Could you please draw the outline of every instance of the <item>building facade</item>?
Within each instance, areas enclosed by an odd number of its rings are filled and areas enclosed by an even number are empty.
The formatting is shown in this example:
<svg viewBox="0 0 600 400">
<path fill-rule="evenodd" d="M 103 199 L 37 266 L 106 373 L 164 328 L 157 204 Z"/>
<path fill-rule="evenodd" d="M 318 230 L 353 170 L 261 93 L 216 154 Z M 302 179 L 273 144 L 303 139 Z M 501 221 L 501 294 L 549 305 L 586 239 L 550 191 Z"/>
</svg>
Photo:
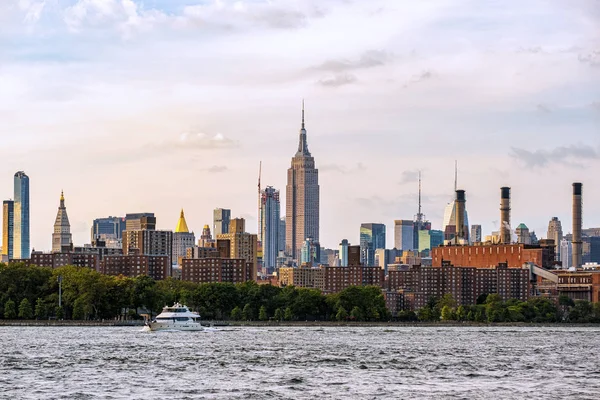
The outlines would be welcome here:
<svg viewBox="0 0 600 400">
<path fill-rule="evenodd" d="M 481 268 L 492 268 L 502 263 L 506 264 L 510 268 L 522 268 L 523 264 L 530 262 L 542 268 L 552 268 L 555 260 L 554 251 L 554 242 L 545 240 L 547 241 L 540 241 L 540 245 L 509 244 L 505 245 L 501 244 L 497 245 L 449 246 L 442 246 L 432 249 L 431 254 L 433 267 L 441 267 L 444 262 L 448 262 L 459 267 L 467 266 Z"/>
<path fill-rule="evenodd" d="M 168 256 L 131 254 L 132 255 L 108 256 L 104 257 L 100 264 L 100 272 L 104 274 L 117 276 L 122 275 L 126 277 L 135 277 L 145 275 L 157 280 L 161 280 L 165 279 L 171 275 L 171 264 Z"/>
<path fill-rule="evenodd" d="M 561 221 L 557 217 L 553 217 L 549 222 L 547 233 L 547 238 L 554 240 L 556 246 L 555 251 L 557 260 L 561 260 L 560 253 L 561 249 L 560 245 L 563 238 L 563 233 Z"/>
<path fill-rule="evenodd" d="M 439 230 L 433 230 L 425 231 L 423 230 L 419 232 L 419 246 L 418 251 L 426 254 L 425 256 L 429 255 L 432 249 L 443 245 L 444 241 L 444 233 Z"/>
<path fill-rule="evenodd" d="M 3 228 L 2 257 L 2 261 L 7 262 L 11 259 L 13 259 L 13 249 L 14 227 L 14 201 L 10 200 L 5 200 L 3 203 Z"/>
<path fill-rule="evenodd" d="M 231 210 L 229 209 L 218 208 L 213 211 L 213 234 L 217 237 L 218 235 L 225 234 L 229 233 L 229 229 L 231 217 Z"/>
<path fill-rule="evenodd" d="M 365 265 L 371 266 L 375 266 L 375 251 L 378 249 L 385 249 L 386 245 L 386 227 L 384 224 L 376 223 L 369 223 L 365 224 L 361 224 L 360 231 L 361 262 Z"/>
<path fill-rule="evenodd" d="M 93 242 L 97 239 L 108 240 L 106 239 L 118 240 L 122 239 L 122 233 L 125 229 L 125 218 L 121 217 L 111 217 L 94 219 L 92 224 L 91 233 L 91 242 Z"/>
<path fill-rule="evenodd" d="M 123 232 L 123 255 L 138 255 L 161 256 L 166 256 L 170 266 L 172 265 L 173 231 L 146 230 L 141 230 L 129 231 L 127 230 Z"/>
<path fill-rule="evenodd" d="M 471 244 L 476 243 L 481 243 L 483 238 L 482 237 L 482 226 L 480 225 L 475 224 L 471 226 L 471 233 L 470 238 Z"/>
<path fill-rule="evenodd" d="M 190 232 L 186 221 L 183 209 L 182 208 L 180 215 L 175 231 L 173 234 L 173 239 L 172 260 L 174 264 L 181 265 L 181 260 L 186 257 L 187 248 L 188 249 L 195 246 L 195 236 L 193 232 Z"/>
<path fill-rule="evenodd" d="M 182 263 L 181 280 L 197 283 L 207 283 L 224 282 L 236 284 L 245 282 L 252 279 L 252 266 L 243 259 L 232 259 L 215 257 L 217 258 L 184 259 Z"/>
<path fill-rule="evenodd" d="M 347 267 L 349 262 L 348 255 L 348 250 L 350 245 L 348 240 L 347 239 L 343 239 L 340 244 L 339 247 L 339 252 L 340 266 L 345 267 Z"/>
<path fill-rule="evenodd" d="M 72 236 L 70 230 L 70 225 L 66 209 L 65 202 L 64 193 L 61 192 L 60 202 L 54 226 L 54 231 L 52 235 L 52 252 L 61 253 L 67 253 L 73 250 Z"/>
<path fill-rule="evenodd" d="M 560 260 L 562 264 L 562 269 L 567 269 L 571 267 L 572 259 L 572 245 L 570 241 L 566 239 L 563 238 L 560 243 Z"/>
<path fill-rule="evenodd" d="M 315 166 L 315 161 L 308 148 L 304 117 L 304 108 L 303 106 L 301 128 L 299 134 L 299 142 L 298 149 L 291 162 L 291 166 L 288 170 L 286 192 L 286 252 L 295 259 L 299 259 L 302 245 L 306 238 L 310 238 L 319 243 L 320 205 L 320 190 L 318 178 L 318 170 Z"/>
<path fill-rule="evenodd" d="M 13 230 L 13 259 L 26 259 L 30 257 L 30 210 L 29 187 L 29 177 L 23 171 L 19 171 L 14 176 L 14 207 Z"/>
<path fill-rule="evenodd" d="M 230 220 L 229 233 L 217 235 L 217 248 L 222 258 L 243 259 L 252 266 L 252 271 L 251 275 L 253 280 L 257 280 L 258 268 L 258 235 L 245 232 L 245 221 L 242 217 Z"/>
<path fill-rule="evenodd" d="M 394 220 L 394 247 L 399 250 L 414 250 L 414 242 L 415 244 L 414 235 L 414 222 L 411 220 Z"/>
<path fill-rule="evenodd" d="M 132 214 L 126 214 L 125 219 L 125 230 L 129 231 L 144 230 L 156 230 L 156 218 L 154 213 L 134 213 Z"/>
<path fill-rule="evenodd" d="M 269 186 L 261 192 L 261 236 L 260 240 L 262 244 L 263 256 L 263 266 L 267 269 L 267 273 L 272 273 L 275 269 L 277 265 L 277 260 L 280 244 L 280 240 L 279 231 L 281 222 L 280 213 L 280 192 Z"/>
</svg>

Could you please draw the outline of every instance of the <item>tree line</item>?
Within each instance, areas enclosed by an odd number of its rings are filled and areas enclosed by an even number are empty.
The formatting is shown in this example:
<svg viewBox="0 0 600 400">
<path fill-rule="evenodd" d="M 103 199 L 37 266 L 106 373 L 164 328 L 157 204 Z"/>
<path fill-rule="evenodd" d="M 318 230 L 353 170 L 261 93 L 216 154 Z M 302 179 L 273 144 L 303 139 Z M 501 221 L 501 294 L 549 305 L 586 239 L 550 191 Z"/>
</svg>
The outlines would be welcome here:
<svg viewBox="0 0 600 400">
<path fill-rule="evenodd" d="M 591 303 L 582 300 L 574 301 L 565 296 L 560 297 L 558 303 L 549 299 L 536 297 L 524 302 L 513 300 L 503 302 L 497 294 L 483 295 L 477 299 L 477 305 L 459 306 L 450 293 L 438 298 L 430 298 L 426 305 L 416 312 L 401 311 L 393 317 L 387 308 L 380 288 L 373 286 L 352 286 L 338 293 L 325 295 L 316 289 L 289 286 L 282 288 L 270 285 L 260 285 L 251 281 L 239 284 L 223 283 L 198 284 L 172 279 L 156 281 L 147 276 L 131 277 L 103 275 L 92 269 L 68 266 L 55 269 L 17 264 L 0 264 L 0 319 L 45 319 L 49 318 L 83 320 L 122 319 L 139 319 L 143 313 L 159 314 L 164 306 L 179 302 L 200 313 L 203 319 L 215 320 L 340 321 L 467 321 L 492 323 L 497 322 L 557 322 L 600 323 L 600 303 Z M 62 276 L 62 306 L 59 308 L 59 277 Z"/>
</svg>

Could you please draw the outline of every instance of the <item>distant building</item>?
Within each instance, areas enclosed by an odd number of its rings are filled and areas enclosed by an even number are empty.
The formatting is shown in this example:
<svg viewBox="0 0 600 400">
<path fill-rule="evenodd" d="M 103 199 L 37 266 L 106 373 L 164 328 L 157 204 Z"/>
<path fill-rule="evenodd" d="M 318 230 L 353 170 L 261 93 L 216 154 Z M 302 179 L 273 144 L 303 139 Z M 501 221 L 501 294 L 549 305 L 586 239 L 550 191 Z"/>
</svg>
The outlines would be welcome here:
<svg viewBox="0 0 600 400">
<path fill-rule="evenodd" d="M 454 200 L 446 206 L 443 219 L 444 237 L 446 241 L 454 239 L 457 233 L 456 222 L 456 207 L 458 201 Z M 469 228 L 468 213 L 465 206 L 464 217 L 464 229 L 465 235 L 469 235 Z M 470 238 L 463 238 L 468 241 Z"/>
<path fill-rule="evenodd" d="M 207 283 L 224 282 L 237 284 L 252 280 L 252 271 L 251 264 L 247 263 L 245 259 L 238 259 L 220 258 L 184 259 L 182 265 L 181 280 L 197 283 Z"/>
<path fill-rule="evenodd" d="M 444 233 L 440 230 L 423 230 L 419 232 L 419 246 L 418 251 L 424 253 L 429 256 L 431 249 L 441 246 L 444 242 Z"/>
<path fill-rule="evenodd" d="M 127 231 L 146 230 L 156 230 L 156 219 L 153 213 L 136 213 L 134 214 L 126 214 L 125 219 L 125 228 Z"/>
<path fill-rule="evenodd" d="M 279 253 L 280 252 L 285 252 L 286 246 L 286 220 L 285 216 L 280 218 L 279 224 L 278 237 L 278 255 Z"/>
<path fill-rule="evenodd" d="M 339 254 L 340 266 L 345 267 L 349 266 L 348 265 L 348 254 L 349 242 L 347 239 L 343 239 L 340 244 L 339 247 Z"/>
<path fill-rule="evenodd" d="M 262 191 L 261 196 L 261 240 L 263 251 L 263 266 L 267 269 L 267 273 L 272 273 L 275 269 L 277 265 L 277 260 L 280 244 L 280 240 L 279 231 L 281 223 L 280 214 L 280 202 L 279 191 L 269 186 Z"/>
<path fill-rule="evenodd" d="M 116 276 L 121 275 L 128 277 L 135 277 L 145 275 L 157 280 L 161 280 L 165 279 L 171 275 L 171 263 L 168 256 L 131 254 L 132 255 L 108 256 L 104 257 L 100 264 L 100 272 L 104 274 Z"/>
<path fill-rule="evenodd" d="M 414 250 L 414 222 L 411 220 L 395 220 L 394 229 L 394 248 L 401 250 Z"/>
<path fill-rule="evenodd" d="M 52 252 L 59 253 L 67 253 L 73 250 L 72 236 L 70 230 L 70 225 L 66 209 L 65 202 L 64 193 L 61 192 L 60 202 L 54 226 L 54 232 L 52 235 Z"/>
<path fill-rule="evenodd" d="M 478 243 L 482 242 L 482 226 L 480 225 L 472 225 L 471 228 L 471 233 L 470 237 L 471 243 Z"/>
<path fill-rule="evenodd" d="M 383 269 L 386 275 L 388 270 L 388 266 L 395 263 L 397 258 L 402 256 L 402 250 L 394 249 L 376 249 L 375 252 L 375 261 L 374 265 L 375 265 Z"/>
<path fill-rule="evenodd" d="M 181 260 L 186 256 L 186 250 L 194 246 L 195 246 L 195 236 L 193 232 L 190 232 L 187 223 L 185 219 L 184 211 L 182 208 L 180 215 L 173 237 L 172 262 L 177 265 L 181 265 Z"/>
<path fill-rule="evenodd" d="M 91 231 L 91 242 L 99 238 L 105 240 L 110 238 L 111 239 L 118 240 L 122 239 L 122 233 L 125 229 L 125 218 L 121 217 L 113 217 L 112 216 L 105 218 L 100 218 L 93 220 Z"/>
<path fill-rule="evenodd" d="M 14 201 L 10 200 L 5 200 L 3 203 L 3 234 L 2 261 L 7 262 L 11 259 L 13 259 L 13 249 L 14 227 Z"/>
<path fill-rule="evenodd" d="M 19 171 L 14 176 L 14 205 L 13 228 L 13 259 L 26 259 L 30 257 L 30 210 L 29 187 L 29 177 L 23 171 Z"/>
<path fill-rule="evenodd" d="M 57 268 L 69 265 L 89 268 L 98 271 L 100 258 L 98 254 L 88 253 L 58 252 L 45 253 L 37 251 L 32 251 L 30 262 L 30 265 L 35 265 L 40 267 Z"/>
<path fill-rule="evenodd" d="M 563 238 L 563 233 L 561 221 L 557 217 L 553 217 L 549 222 L 547 234 L 547 238 L 554 240 L 556 246 L 555 251 L 557 260 L 561 260 L 560 252 L 561 248 L 561 242 Z"/>
<path fill-rule="evenodd" d="M 564 238 L 563 238 L 560 243 L 560 260 L 562 264 L 563 269 L 568 269 L 571 267 L 572 259 L 572 245 L 570 241 Z"/>
<path fill-rule="evenodd" d="M 219 235 L 229 233 L 229 229 L 231 217 L 231 209 L 216 208 L 213 213 L 213 232 L 215 239 Z"/>
<path fill-rule="evenodd" d="M 256 280 L 258 272 L 258 238 L 256 234 L 252 234 L 245 232 L 245 221 L 242 217 L 230 220 L 229 233 L 217 235 L 217 247 L 221 253 L 221 258 L 244 259 L 247 263 L 251 264 L 252 275 L 252 280 Z"/>
<path fill-rule="evenodd" d="M 375 265 L 375 250 L 380 249 L 385 249 L 386 245 L 386 227 L 384 224 L 374 223 L 369 223 L 365 224 L 361 224 L 360 231 L 361 262 L 365 265 L 371 266 Z"/>
<path fill-rule="evenodd" d="M 311 238 L 306 238 L 301 248 L 301 257 L 300 264 L 308 264 L 316 266 L 320 263 L 320 244 Z"/>
<path fill-rule="evenodd" d="M 507 264 L 509 268 L 522 268 L 523 264 L 530 262 L 542 268 L 552 268 L 555 262 L 554 251 L 554 243 L 551 241 L 540 240 L 540 245 L 510 244 L 506 245 L 502 244 L 499 245 L 487 244 L 468 246 L 442 246 L 432 249 L 431 254 L 433 267 L 441 267 L 444 261 L 456 266 L 464 266 L 482 268 L 491 268 L 501 263 Z"/>
<path fill-rule="evenodd" d="M 517 243 L 524 244 L 528 244 L 526 245 L 532 244 L 530 232 L 528 227 L 523 223 L 519 224 L 516 230 L 517 239 Z"/>
<path fill-rule="evenodd" d="M 298 149 L 291 161 L 291 165 L 287 172 L 286 201 L 286 252 L 296 260 L 300 259 L 302 245 L 307 238 L 312 238 L 315 242 L 319 242 L 320 206 L 320 190 L 318 178 L 318 170 L 315 166 L 315 161 L 308 148 L 303 105 L 302 112 L 302 121 L 299 136 Z"/>
<path fill-rule="evenodd" d="M 123 232 L 123 251 L 124 255 L 137 255 L 160 256 L 166 256 L 171 267 L 172 264 L 173 236 L 173 231 L 143 230 L 139 230 L 129 231 L 127 230 Z"/>
</svg>

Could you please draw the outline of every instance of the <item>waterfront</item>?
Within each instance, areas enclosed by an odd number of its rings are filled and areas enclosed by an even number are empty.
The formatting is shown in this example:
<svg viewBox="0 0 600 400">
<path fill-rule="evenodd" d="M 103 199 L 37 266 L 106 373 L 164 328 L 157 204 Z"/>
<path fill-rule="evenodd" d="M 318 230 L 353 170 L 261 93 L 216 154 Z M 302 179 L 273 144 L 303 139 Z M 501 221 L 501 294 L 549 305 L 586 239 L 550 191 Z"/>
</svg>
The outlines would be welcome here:
<svg viewBox="0 0 600 400">
<path fill-rule="evenodd" d="M 217 332 L 195 333 L 174 332 L 142 333 L 138 327 L 0 327 L 1 354 L 0 359 L 0 399 L 179 398 L 292 398 L 296 399 L 339 398 L 595 398 L 600 390 L 600 366 L 595 355 L 600 345 L 600 328 L 589 327 L 225 327 Z"/>
</svg>

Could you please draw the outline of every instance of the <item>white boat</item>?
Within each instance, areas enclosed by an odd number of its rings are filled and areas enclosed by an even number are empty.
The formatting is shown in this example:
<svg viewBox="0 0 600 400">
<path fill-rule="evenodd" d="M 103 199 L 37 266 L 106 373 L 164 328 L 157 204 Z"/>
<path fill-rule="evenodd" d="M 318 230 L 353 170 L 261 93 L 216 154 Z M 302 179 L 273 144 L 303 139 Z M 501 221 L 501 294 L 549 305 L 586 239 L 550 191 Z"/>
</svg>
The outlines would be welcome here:
<svg viewBox="0 0 600 400">
<path fill-rule="evenodd" d="M 187 306 L 176 303 L 172 307 L 165 306 L 161 313 L 151 322 L 146 322 L 146 327 L 151 331 L 171 330 L 182 331 L 200 331 L 204 330 L 200 321 L 200 315 L 190 311 Z"/>
</svg>

